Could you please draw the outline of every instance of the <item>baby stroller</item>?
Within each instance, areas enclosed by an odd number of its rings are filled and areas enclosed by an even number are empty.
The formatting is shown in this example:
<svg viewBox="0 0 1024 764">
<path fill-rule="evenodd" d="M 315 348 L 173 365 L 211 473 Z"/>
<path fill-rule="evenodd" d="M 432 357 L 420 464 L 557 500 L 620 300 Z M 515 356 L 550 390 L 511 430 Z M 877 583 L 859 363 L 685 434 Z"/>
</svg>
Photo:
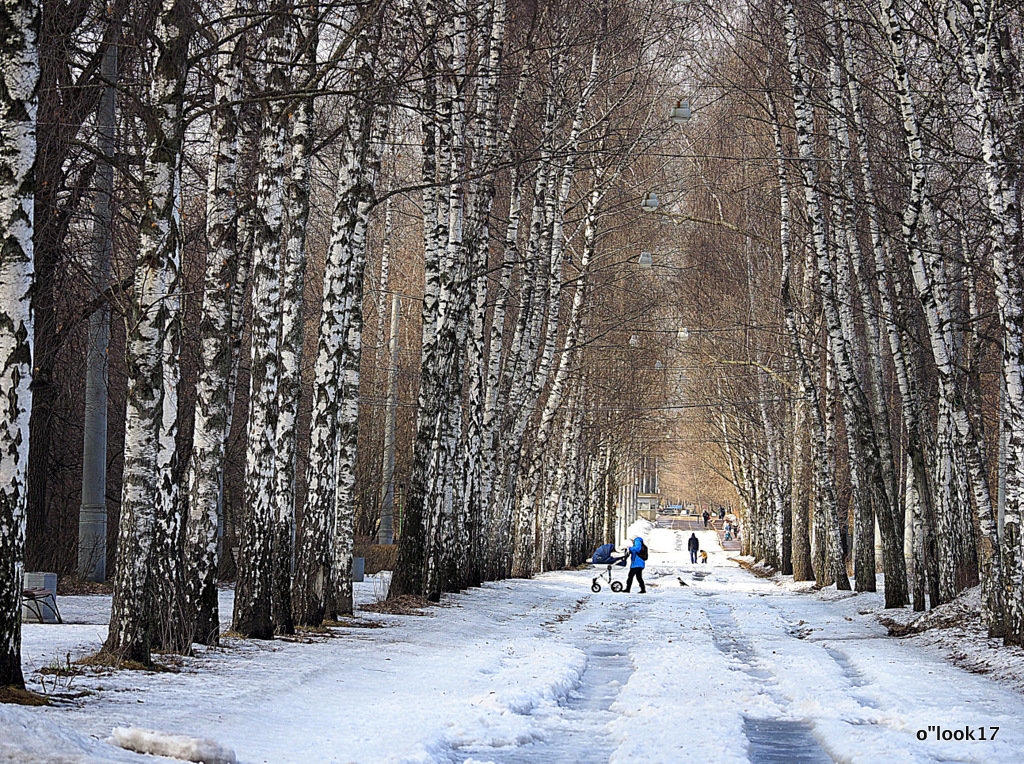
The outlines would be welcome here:
<svg viewBox="0 0 1024 764">
<path fill-rule="evenodd" d="M 592 565 L 606 565 L 606 571 L 593 578 L 591 589 L 594 593 L 601 592 L 601 580 L 606 580 L 609 584 L 612 591 L 617 593 L 623 590 L 623 582 L 613 580 L 612 573 L 613 564 L 622 567 L 626 566 L 628 556 L 624 554 L 620 559 L 613 556 L 615 551 L 613 544 L 604 544 L 595 551 L 591 561 Z"/>
</svg>

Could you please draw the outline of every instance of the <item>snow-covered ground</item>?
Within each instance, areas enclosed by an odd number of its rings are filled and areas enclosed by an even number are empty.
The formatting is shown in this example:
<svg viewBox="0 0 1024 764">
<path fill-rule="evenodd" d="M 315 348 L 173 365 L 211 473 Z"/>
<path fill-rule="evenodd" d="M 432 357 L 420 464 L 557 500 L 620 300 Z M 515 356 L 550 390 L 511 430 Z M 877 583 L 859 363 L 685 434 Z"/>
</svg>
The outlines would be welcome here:
<svg viewBox="0 0 1024 764">
<path fill-rule="evenodd" d="M 227 639 L 224 647 L 189 658 L 173 674 L 126 671 L 85 674 L 63 686 L 37 670 L 95 651 L 104 639 L 109 597 L 61 597 L 66 626 L 25 625 L 25 658 L 33 688 L 83 696 L 44 709 L 0 705 L 0 762 L 123 762 L 168 761 L 123 750 L 109 742 L 114 728 L 137 728 L 206 739 L 234 751 L 239 762 L 651 762 L 1018 762 L 1024 749 L 1024 698 L 1014 688 L 954 666 L 933 646 L 890 637 L 876 619 L 879 595 L 806 594 L 751 575 L 728 560 L 710 532 L 697 532 L 710 563 L 690 565 L 684 547 L 690 533 L 638 525 L 650 548 L 647 595 L 589 591 L 593 571 L 571 571 L 491 584 L 445 600 L 421 616 L 361 614 L 382 628 L 343 627 L 299 641 L 256 642 Z M 942 741 L 936 727 L 949 731 L 1000 728 L 994 740 Z M 379 584 L 357 584 L 357 601 L 367 603 L 380 594 Z M 230 613 L 231 591 L 222 592 L 222 613 Z"/>
</svg>

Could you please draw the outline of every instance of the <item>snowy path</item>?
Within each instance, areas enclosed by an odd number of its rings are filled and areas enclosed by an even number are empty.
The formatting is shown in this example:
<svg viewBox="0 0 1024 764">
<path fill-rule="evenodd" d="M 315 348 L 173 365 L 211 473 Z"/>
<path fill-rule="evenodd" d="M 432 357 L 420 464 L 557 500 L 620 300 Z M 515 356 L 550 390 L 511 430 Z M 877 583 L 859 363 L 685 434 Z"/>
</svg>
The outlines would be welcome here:
<svg viewBox="0 0 1024 764">
<path fill-rule="evenodd" d="M 190 659 L 178 674 L 129 672 L 76 678 L 71 689 L 93 693 L 58 708 L 34 709 L 0 706 L 0 761 L 35 762 L 168 761 L 123 752 L 103 742 L 114 726 L 133 726 L 210 738 L 235 750 L 240 762 L 615 762 L 1017 762 L 1024 747 L 1024 697 L 988 679 L 953 667 L 927 648 L 886 637 L 872 614 L 882 605 L 879 595 L 798 594 L 741 570 L 715 549 L 712 533 L 698 535 L 712 552 L 708 566 L 684 562 L 686 533 L 658 528 L 649 535 L 648 595 L 589 592 L 591 570 L 546 574 L 533 581 L 505 581 L 449 598 L 426 616 L 365 616 L 385 628 L 342 628 L 311 643 L 227 641 L 227 647 Z M 106 597 L 62 598 L 61 607 L 77 625 L 26 627 L 26 654 L 33 669 L 95 649 L 103 639 Z M 995 741 L 919 741 L 915 732 L 929 727 L 1001 727 Z M 361 601 L 373 599 L 372 583 L 357 588 Z"/>
</svg>

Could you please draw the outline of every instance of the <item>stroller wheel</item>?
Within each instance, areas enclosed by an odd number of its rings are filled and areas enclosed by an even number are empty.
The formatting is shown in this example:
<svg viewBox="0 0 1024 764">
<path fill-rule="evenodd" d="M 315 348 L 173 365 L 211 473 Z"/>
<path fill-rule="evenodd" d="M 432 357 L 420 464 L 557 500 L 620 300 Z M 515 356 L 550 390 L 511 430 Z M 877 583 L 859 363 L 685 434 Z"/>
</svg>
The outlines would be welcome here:
<svg viewBox="0 0 1024 764">
<path fill-rule="evenodd" d="M 597 593 L 601 591 L 601 585 L 595 580 L 594 580 L 591 588 L 592 592 Z"/>
<path fill-rule="evenodd" d="M 623 589 L 623 584 L 618 581 L 614 581 L 611 585 L 612 592 L 620 593 Z"/>
</svg>

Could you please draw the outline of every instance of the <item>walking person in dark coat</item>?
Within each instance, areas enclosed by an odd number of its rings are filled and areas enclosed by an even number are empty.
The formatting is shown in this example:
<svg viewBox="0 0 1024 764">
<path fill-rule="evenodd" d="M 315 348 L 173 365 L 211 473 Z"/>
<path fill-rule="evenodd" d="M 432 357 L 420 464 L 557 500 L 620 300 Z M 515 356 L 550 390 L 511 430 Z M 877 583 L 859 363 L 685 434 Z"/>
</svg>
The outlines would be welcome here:
<svg viewBox="0 0 1024 764">
<path fill-rule="evenodd" d="M 636 537 L 632 546 L 626 549 L 630 556 L 630 569 L 627 578 L 625 592 L 630 592 L 632 583 L 635 577 L 639 585 L 639 593 L 646 593 L 645 583 L 643 579 L 643 571 L 645 567 L 645 560 L 641 555 L 641 551 L 644 547 L 643 540 L 641 537 Z"/>
<path fill-rule="evenodd" d="M 690 554 L 691 563 L 696 563 L 699 549 L 699 541 L 694 532 L 688 540 L 688 550 Z"/>
<path fill-rule="evenodd" d="M 710 513 L 706 508 L 702 514 L 704 527 L 707 528 L 710 517 Z"/>
</svg>

